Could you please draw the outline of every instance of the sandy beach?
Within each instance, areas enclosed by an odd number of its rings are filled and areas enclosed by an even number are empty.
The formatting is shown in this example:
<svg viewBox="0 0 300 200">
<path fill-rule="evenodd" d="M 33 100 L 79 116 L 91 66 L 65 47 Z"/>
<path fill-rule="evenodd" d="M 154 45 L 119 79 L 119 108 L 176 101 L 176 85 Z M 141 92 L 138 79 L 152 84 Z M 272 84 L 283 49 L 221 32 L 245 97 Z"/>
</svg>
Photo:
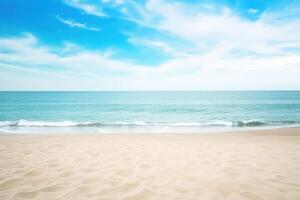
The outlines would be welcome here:
<svg viewBox="0 0 300 200">
<path fill-rule="evenodd" d="M 245 199 L 282 200 L 300 200 L 300 129 L 296 128 L 252 131 L 231 133 L 201 134 L 149 134 L 73 135 L 0 135 L 0 200 L 30 199 L 51 200 L 57 199 L 72 200 L 96 199 L 103 200 L 114 199 L 130 200 L 167 199 L 165 200 L 220 199 L 241 200 Z"/>
</svg>

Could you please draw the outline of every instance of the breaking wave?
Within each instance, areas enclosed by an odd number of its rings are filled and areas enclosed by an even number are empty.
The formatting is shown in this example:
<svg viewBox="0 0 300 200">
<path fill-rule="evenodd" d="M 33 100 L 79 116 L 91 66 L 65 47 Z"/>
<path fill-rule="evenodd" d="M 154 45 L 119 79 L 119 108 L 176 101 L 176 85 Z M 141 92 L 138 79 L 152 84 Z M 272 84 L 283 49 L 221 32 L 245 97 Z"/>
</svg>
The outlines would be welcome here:
<svg viewBox="0 0 300 200">
<path fill-rule="evenodd" d="M 269 122 L 256 120 L 244 121 L 219 121 L 197 122 L 147 122 L 143 121 L 131 122 L 119 122 L 113 123 L 91 122 L 82 122 L 68 121 L 70 120 L 64 121 L 39 121 L 21 120 L 16 121 L 0 121 L 0 127 L 78 127 L 89 126 L 93 127 L 116 126 L 159 126 L 182 127 L 252 127 L 269 126 L 292 125 L 300 124 L 300 122 L 292 121 L 267 121 Z"/>
</svg>

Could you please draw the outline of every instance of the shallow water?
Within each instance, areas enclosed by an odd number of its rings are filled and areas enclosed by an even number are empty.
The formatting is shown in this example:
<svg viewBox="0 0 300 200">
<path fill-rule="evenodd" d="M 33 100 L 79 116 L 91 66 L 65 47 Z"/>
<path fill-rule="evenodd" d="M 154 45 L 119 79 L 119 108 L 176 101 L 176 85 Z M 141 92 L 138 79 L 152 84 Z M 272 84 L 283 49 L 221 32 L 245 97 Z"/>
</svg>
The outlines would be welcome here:
<svg viewBox="0 0 300 200">
<path fill-rule="evenodd" d="M 0 132 L 23 133 L 27 132 L 34 133 L 67 132 L 99 132 L 103 133 L 120 132 L 197 132 L 221 131 L 241 129 L 299 126 L 300 122 L 300 91 L 265 91 L 237 92 L 221 91 L 215 92 L 200 92 L 0 92 Z"/>
</svg>

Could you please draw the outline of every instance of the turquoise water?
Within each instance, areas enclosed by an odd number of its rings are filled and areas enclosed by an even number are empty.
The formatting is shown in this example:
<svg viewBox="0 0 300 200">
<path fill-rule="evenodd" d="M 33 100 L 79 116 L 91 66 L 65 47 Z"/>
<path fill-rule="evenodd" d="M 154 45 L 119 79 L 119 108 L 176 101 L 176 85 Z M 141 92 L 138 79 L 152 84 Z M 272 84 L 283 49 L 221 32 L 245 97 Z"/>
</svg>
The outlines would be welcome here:
<svg viewBox="0 0 300 200">
<path fill-rule="evenodd" d="M 0 92 L 0 132 L 9 133 L 19 133 L 82 132 L 99 133 L 126 132 L 179 132 L 183 131 L 190 132 L 224 131 L 228 130 L 279 127 L 299 126 L 300 122 L 300 91 L 254 91 L 252 92 Z"/>
</svg>

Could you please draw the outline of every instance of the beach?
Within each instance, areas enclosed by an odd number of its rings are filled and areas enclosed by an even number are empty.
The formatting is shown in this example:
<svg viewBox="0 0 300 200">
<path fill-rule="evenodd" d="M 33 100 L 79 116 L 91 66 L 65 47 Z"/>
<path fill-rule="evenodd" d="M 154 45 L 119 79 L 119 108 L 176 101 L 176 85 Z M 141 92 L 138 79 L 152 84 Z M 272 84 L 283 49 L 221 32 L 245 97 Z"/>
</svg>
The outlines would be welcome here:
<svg viewBox="0 0 300 200">
<path fill-rule="evenodd" d="M 28 135 L 6 134 L 0 135 L 0 199 L 4 200 L 29 199 L 62 199 L 66 200 L 101 199 L 143 200 L 154 199 L 204 199 L 255 199 L 272 200 L 281 199 L 296 200 L 300 199 L 300 128 L 286 128 L 284 129 L 274 129 L 227 133 L 184 134 L 72 134 Z"/>
</svg>

